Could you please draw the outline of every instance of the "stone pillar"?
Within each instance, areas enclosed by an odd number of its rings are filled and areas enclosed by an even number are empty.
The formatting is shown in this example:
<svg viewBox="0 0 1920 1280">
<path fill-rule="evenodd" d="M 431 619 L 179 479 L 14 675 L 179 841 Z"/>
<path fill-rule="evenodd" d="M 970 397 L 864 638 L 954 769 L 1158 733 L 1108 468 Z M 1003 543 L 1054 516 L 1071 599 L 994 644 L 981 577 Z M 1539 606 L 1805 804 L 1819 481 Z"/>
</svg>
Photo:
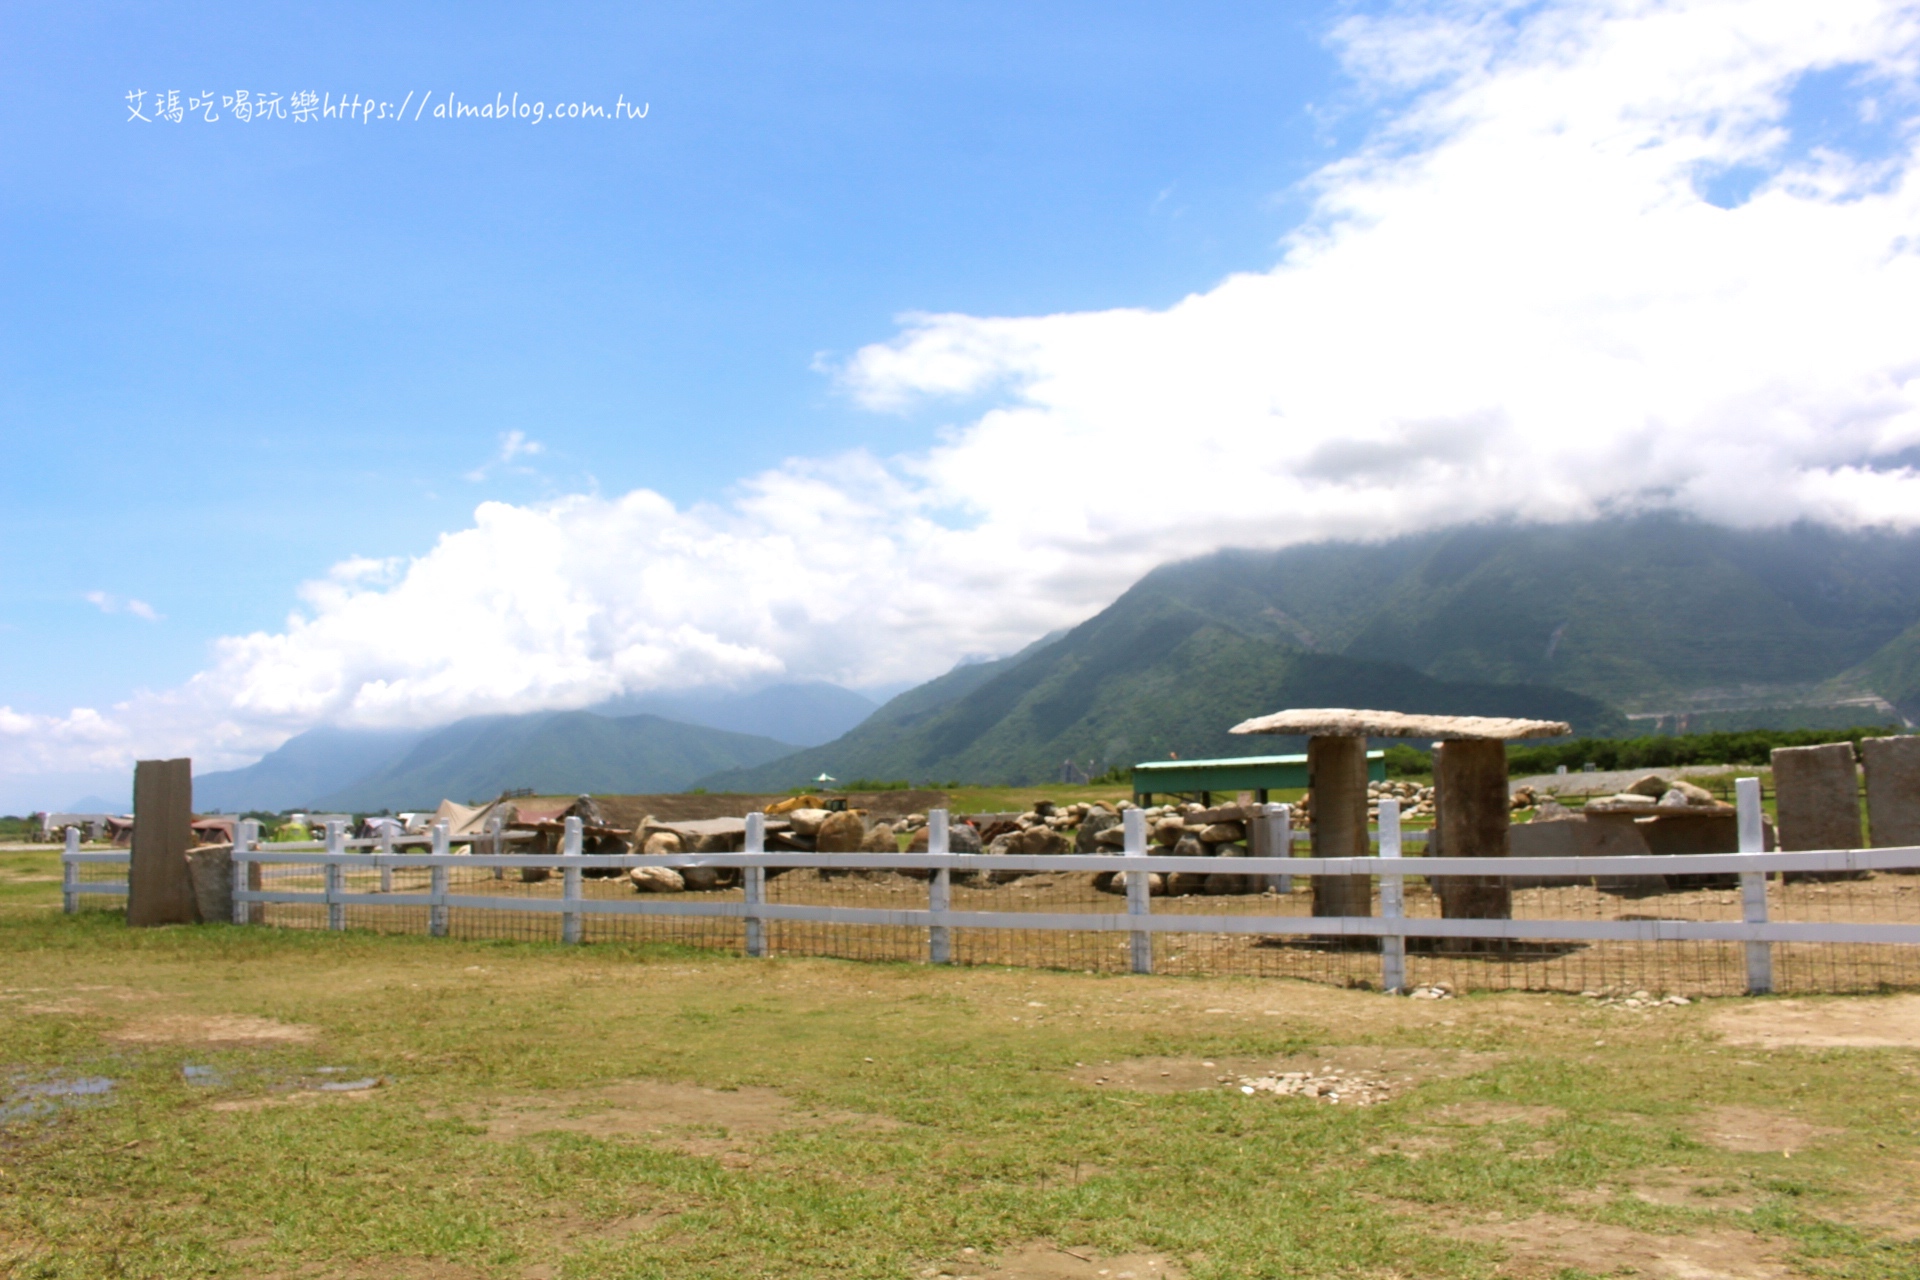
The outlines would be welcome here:
<svg viewBox="0 0 1920 1280">
<path fill-rule="evenodd" d="M 137 761 L 134 783 L 134 826 L 129 867 L 128 924 L 137 926 L 190 923 L 195 921 L 195 899 L 185 852 L 193 844 L 191 760 Z"/>
<path fill-rule="evenodd" d="M 1775 749 L 1771 754 L 1781 850 L 1794 851 L 1859 848 L 1863 846 L 1859 788 L 1853 745 L 1844 742 L 1829 745 Z"/>
<path fill-rule="evenodd" d="M 1509 794 L 1505 744 L 1497 740 L 1452 740 L 1436 750 L 1434 760 L 1440 857 L 1506 857 L 1509 852 Z M 1445 918 L 1511 918 L 1511 889 L 1507 880 L 1499 877 L 1446 876 L 1433 879 Z"/>
<path fill-rule="evenodd" d="M 1311 737 L 1308 746 L 1308 769 L 1311 792 L 1311 849 L 1314 857 L 1365 857 L 1371 852 L 1367 827 L 1367 780 L 1366 739 L 1362 737 Z M 1314 876 L 1312 882 L 1314 916 L 1371 916 L 1372 899 L 1371 876 Z M 1373 942 L 1369 939 L 1358 939 L 1356 945 Z"/>
<path fill-rule="evenodd" d="M 1872 845 L 1877 848 L 1920 846 L 1920 736 L 1900 736 L 1864 739 L 1859 746 L 1864 763 L 1869 826 Z"/>
</svg>

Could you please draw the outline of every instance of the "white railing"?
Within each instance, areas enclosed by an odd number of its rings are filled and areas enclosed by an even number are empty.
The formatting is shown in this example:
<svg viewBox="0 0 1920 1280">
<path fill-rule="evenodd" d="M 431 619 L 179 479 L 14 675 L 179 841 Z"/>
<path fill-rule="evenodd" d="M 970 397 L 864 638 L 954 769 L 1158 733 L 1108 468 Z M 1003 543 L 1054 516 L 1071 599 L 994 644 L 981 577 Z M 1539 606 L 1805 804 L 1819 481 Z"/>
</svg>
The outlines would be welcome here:
<svg viewBox="0 0 1920 1280">
<path fill-rule="evenodd" d="M 587 915 L 743 919 L 748 955 L 767 955 L 766 924 L 779 921 L 926 928 L 930 962 L 950 963 L 953 928 L 1127 933 L 1133 972 L 1152 972 L 1154 933 L 1376 937 L 1382 939 L 1382 987 L 1404 989 L 1406 938 L 1505 940 L 1519 942 L 1663 942 L 1693 940 L 1745 943 L 1747 988 L 1758 993 L 1772 990 L 1772 943 L 1920 944 L 1920 924 L 1769 920 L 1766 882 L 1768 874 L 1833 874 L 1920 869 L 1920 847 L 1762 853 L 1757 781 L 1739 782 L 1739 853 L 1603 857 L 1402 857 L 1397 803 L 1381 803 L 1379 857 L 1176 857 L 1149 853 L 1144 816 L 1137 808 L 1123 814 L 1124 850 L 1119 854 L 999 855 L 949 853 L 947 812 L 931 811 L 927 853 L 766 852 L 764 815 L 747 815 L 745 853 L 583 855 L 581 821 L 569 818 L 558 854 L 451 854 L 445 823 L 421 837 L 349 840 L 334 822 L 323 841 L 261 845 L 254 822 L 241 823 L 234 853 L 234 922 L 249 923 L 266 904 L 325 906 L 329 929 L 344 929 L 347 907 L 428 907 L 429 933 L 446 936 L 450 909 L 559 914 L 564 941 L 578 943 Z M 1403 908 L 1406 877 L 1563 878 L 1729 875 L 1741 878 L 1743 918 L 1737 921 L 1666 919 L 1478 919 L 1407 917 Z M 1380 916 L 1153 913 L 1148 874 L 1221 873 L 1259 877 L 1284 892 L 1296 876 L 1374 875 L 1382 883 Z M 953 873 L 1121 873 L 1127 882 L 1124 912 L 952 910 Z M 766 873 L 773 869 L 925 871 L 927 907 L 906 909 L 773 903 L 766 898 Z M 640 867 L 739 869 L 744 892 L 740 900 L 719 901 L 676 895 L 611 898 L 582 895 L 582 871 Z M 545 869 L 562 873 L 558 898 L 449 893 L 449 871 L 456 869 Z M 264 863 L 321 867 L 324 886 L 317 891 L 261 888 L 252 869 Z M 72 834 L 65 855 L 69 911 L 76 893 L 125 893 L 126 884 L 77 883 L 77 864 L 127 859 L 125 853 L 81 853 Z M 1269 806 L 1267 847 L 1289 847 L 1293 840 L 1285 806 Z M 393 891 L 392 871 L 427 869 L 427 892 Z M 381 892 L 348 891 L 348 870 L 381 872 Z M 403 845 L 425 846 L 426 854 L 400 852 Z"/>
<path fill-rule="evenodd" d="M 108 881 L 81 881 L 80 868 L 88 864 L 104 864 L 126 869 L 131 861 L 128 850 L 82 851 L 80 829 L 69 825 L 65 830 L 64 846 L 62 854 L 62 894 L 64 911 L 70 915 L 78 910 L 78 897 L 95 894 L 102 895 L 127 896 L 130 884 L 126 878 Z"/>
</svg>

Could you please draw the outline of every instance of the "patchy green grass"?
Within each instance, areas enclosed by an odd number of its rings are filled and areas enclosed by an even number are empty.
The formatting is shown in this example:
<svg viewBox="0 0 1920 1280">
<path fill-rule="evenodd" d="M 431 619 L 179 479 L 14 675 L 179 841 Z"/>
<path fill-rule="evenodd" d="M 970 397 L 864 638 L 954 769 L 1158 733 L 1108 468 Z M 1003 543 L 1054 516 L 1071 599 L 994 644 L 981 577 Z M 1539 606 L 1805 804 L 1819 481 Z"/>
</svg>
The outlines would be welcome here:
<svg viewBox="0 0 1920 1280">
<path fill-rule="evenodd" d="M 0 907 L 58 909 L 61 903 L 60 885 L 61 877 L 60 851 L 56 849 L 29 849 L 0 847 Z"/>
<path fill-rule="evenodd" d="M 131 931 L 105 912 L 71 917 L 16 906 L 0 911 L 0 1080 L 20 1084 L 99 1075 L 118 1082 L 104 1101 L 0 1121 L 0 1272 L 10 1276 L 873 1277 L 980 1274 L 978 1259 L 1046 1240 L 1089 1258 L 1151 1253 L 1198 1277 L 1468 1277 L 1605 1274 L 1627 1264 L 1621 1240 L 1681 1240 L 1781 1259 L 1799 1275 L 1915 1278 L 1920 1050 L 1771 1050 L 1730 1047 L 1712 1030 L 1715 1003 L 1635 1012 L 1565 997 L 1506 995 L 1423 1002 L 1267 980 L 1188 980 L 743 958 L 668 948 L 586 948 L 208 927 Z M 1085 1077 L 1134 1058 L 1257 1063 L 1305 1051 L 1330 1062 L 1352 1053 L 1398 1053 L 1444 1063 L 1366 1109 L 1214 1086 L 1170 1093 L 1107 1089 Z M 1741 1151 L 1715 1144 L 1710 1117 L 1735 1105 L 1806 1139 L 1790 1150 Z M 617 1103 L 621 1081 L 699 1087 L 639 1123 Z M 1574 1244 L 1539 1258 L 1486 1224 L 1554 1223 Z M 379 1088 L 335 1095 L 318 1084 L 382 1076 Z M 211 1068 L 214 1084 L 189 1083 L 184 1067 Z"/>
</svg>

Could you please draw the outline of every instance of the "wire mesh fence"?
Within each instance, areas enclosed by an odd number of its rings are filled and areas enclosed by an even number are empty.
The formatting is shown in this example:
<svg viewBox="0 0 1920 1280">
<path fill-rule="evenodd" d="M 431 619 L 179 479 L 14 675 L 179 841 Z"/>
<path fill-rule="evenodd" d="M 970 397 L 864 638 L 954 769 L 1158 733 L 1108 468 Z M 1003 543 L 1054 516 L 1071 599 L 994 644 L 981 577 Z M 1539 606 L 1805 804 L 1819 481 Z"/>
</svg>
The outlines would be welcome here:
<svg viewBox="0 0 1920 1280">
<path fill-rule="evenodd" d="M 253 847 L 236 854 L 236 920 L 284 928 L 346 929 L 529 941 L 663 942 L 735 952 L 902 962 L 927 961 L 938 929 L 945 931 L 950 962 L 1114 973 L 1144 968 L 1167 975 L 1287 977 L 1340 985 L 1380 987 L 1393 972 L 1384 954 L 1404 935 L 1400 986 L 1567 991 L 1638 990 L 1705 995 L 1737 994 L 1753 986 L 1750 943 L 1766 943 L 1774 991 L 1839 993 L 1920 986 L 1920 849 L 1662 857 L 1481 860 L 1245 858 L 1222 874 L 1222 859 L 1077 855 L 1040 856 L 725 854 L 674 857 L 425 855 L 375 852 L 369 842 Z M 1510 884 L 1510 912 L 1500 921 L 1448 921 L 1428 871 L 1462 874 L 1465 862 Z M 70 907 L 124 903 L 126 854 L 86 854 L 65 858 Z M 1368 916 L 1314 915 L 1313 878 L 1372 872 Z M 673 893 L 637 893 L 635 868 L 680 867 L 685 890 Z M 1763 888 L 1761 910 L 1743 896 L 1742 874 Z M 1487 936 L 1433 936 L 1484 925 Z M 749 918 L 760 921 L 764 943 L 754 948 Z M 1397 918 L 1383 890 L 1400 885 Z"/>
</svg>

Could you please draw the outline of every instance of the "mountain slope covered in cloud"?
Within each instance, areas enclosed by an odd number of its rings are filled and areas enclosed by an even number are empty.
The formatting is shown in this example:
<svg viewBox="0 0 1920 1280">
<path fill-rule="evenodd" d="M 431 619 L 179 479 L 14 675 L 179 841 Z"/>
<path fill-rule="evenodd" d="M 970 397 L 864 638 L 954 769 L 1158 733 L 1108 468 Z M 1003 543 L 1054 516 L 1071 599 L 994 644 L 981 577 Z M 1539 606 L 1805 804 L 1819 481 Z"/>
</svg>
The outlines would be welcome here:
<svg viewBox="0 0 1920 1280">
<path fill-rule="evenodd" d="M 1659 517 L 1568 526 L 1479 526 L 1370 544 L 1331 543 L 1272 552 L 1230 551 L 1157 569 L 1100 614 L 1055 642 L 973 673 L 965 686 L 934 683 L 894 700 L 844 739 L 776 761 L 706 779 L 708 787 L 753 790 L 793 785 L 815 776 L 1014 782 L 1055 777 L 1066 760 L 1097 768 L 1161 757 L 1260 754 L 1281 744 L 1228 736 L 1233 722 L 1287 705 L 1370 705 L 1396 710 L 1563 718 L 1588 735 L 1626 733 L 1619 706 L 1662 711 L 1745 702 L 1756 719 L 1791 723 L 1796 703 L 1870 691 L 1897 702 L 1920 629 L 1920 535 L 1842 534 L 1812 526 L 1748 532 Z M 1892 672 L 1879 689 L 1853 670 L 1865 659 Z M 1859 722 L 1885 722 L 1886 713 L 1862 706 Z"/>
<path fill-rule="evenodd" d="M 1814 696 L 1817 687 L 1872 657 L 1920 618 L 1920 535 L 1838 531 L 1813 525 L 1743 531 L 1669 516 L 1548 526 L 1482 525 L 1370 544 L 1327 543 L 1273 552 L 1225 552 L 1209 561 L 1169 567 L 1155 574 L 1183 580 L 1182 595 L 1234 627 L 1357 658 L 1402 663 L 1438 678 L 1559 685 L 1634 711 L 1665 710 L 1722 691 L 1749 690 L 1749 701 Z M 1895 693 L 1856 680 L 1855 692 Z"/>
<path fill-rule="evenodd" d="M 878 703 L 861 694 L 823 681 L 771 685 L 745 692 L 699 690 L 630 695 L 590 708 L 602 715 L 654 714 L 684 723 L 761 736 L 801 746 L 815 745 L 835 739 L 856 726 L 877 710 Z"/>
<path fill-rule="evenodd" d="M 295 736 L 253 764 L 240 769 L 196 774 L 193 780 L 195 808 L 203 812 L 280 811 L 312 806 L 319 797 L 376 775 L 404 757 L 425 735 L 425 730 L 364 730 L 321 726 Z"/>
<path fill-rule="evenodd" d="M 609 717 L 583 711 L 469 718 L 422 738 L 409 753 L 379 773 L 312 800 L 315 807 L 359 812 L 380 809 L 430 808 L 446 797 L 465 802 L 492 798 L 507 789 L 527 787 L 543 793 L 652 793 L 681 791 L 711 772 L 761 763 L 792 753 L 793 745 L 762 737 L 684 724 L 650 715 Z"/>
</svg>

